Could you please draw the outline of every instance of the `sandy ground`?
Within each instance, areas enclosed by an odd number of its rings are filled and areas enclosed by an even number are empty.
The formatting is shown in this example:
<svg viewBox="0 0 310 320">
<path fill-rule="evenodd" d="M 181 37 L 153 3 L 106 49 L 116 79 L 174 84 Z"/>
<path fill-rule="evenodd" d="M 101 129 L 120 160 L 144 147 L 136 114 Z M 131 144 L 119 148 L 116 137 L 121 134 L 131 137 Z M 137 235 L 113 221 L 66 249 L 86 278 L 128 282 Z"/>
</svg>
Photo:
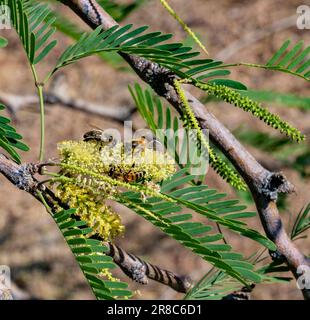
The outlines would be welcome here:
<svg viewBox="0 0 310 320">
<path fill-rule="evenodd" d="M 77 264 L 52 220 L 41 205 L 24 192 L 18 190 L 0 176 L 0 263 L 11 267 L 13 282 L 20 291 L 20 297 L 43 299 L 90 299 L 94 298 Z M 171 4 L 179 14 L 201 37 L 213 58 L 221 55 L 228 46 L 250 34 L 255 34 L 269 27 L 279 20 L 296 15 L 296 9 L 300 1 L 261 0 L 245 1 L 219 0 L 215 1 L 197 0 L 170 0 Z M 179 273 L 188 274 L 196 281 L 211 267 L 136 215 L 117 205 L 127 229 L 126 236 L 119 242 L 124 248 L 152 262 Z M 139 79 L 133 74 L 118 71 L 95 56 L 66 68 L 64 71 L 71 96 L 107 105 L 132 107 L 133 102 L 127 89 L 128 84 L 132 85 Z M 46 158 L 56 156 L 56 142 L 66 139 L 79 139 L 93 124 L 103 128 L 121 128 L 118 123 L 58 106 L 48 107 L 46 119 Z M 1 31 L 9 40 L 9 47 L 0 51 L 1 76 L 0 83 L 1 91 L 20 95 L 36 93 L 25 56 L 14 31 Z M 302 39 L 309 44 L 310 30 L 298 30 L 294 24 L 264 37 L 259 41 L 245 46 L 228 57 L 225 62 L 233 62 L 242 61 L 264 63 L 286 38 L 291 38 L 294 43 Z M 240 68 L 234 72 L 233 77 L 245 83 L 251 88 L 268 89 L 304 95 L 309 95 L 309 85 L 304 81 L 287 75 L 258 70 Z M 139 25 L 149 24 L 152 29 L 175 34 L 178 41 L 187 37 L 184 31 L 165 12 L 158 1 L 149 1 L 139 10 L 130 15 L 123 23 L 133 23 Z M 23 154 L 23 161 L 35 161 L 38 153 L 39 135 L 39 116 L 37 108 L 27 108 L 18 112 L 16 126 L 31 147 L 31 152 Z M 297 192 L 287 198 L 289 205 L 282 213 L 283 219 L 287 225 L 291 213 L 294 217 L 302 207 L 309 202 L 309 181 L 301 179 L 295 171 L 285 168 L 283 170 L 291 182 L 295 184 Z M 210 105 L 210 109 L 232 130 L 245 123 L 256 129 L 268 132 L 274 132 L 244 112 L 224 104 Z M 253 295 L 253 299 L 300 299 L 301 296 L 294 283 L 290 285 L 272 285 L 258 286 Z M 130 288 L 137 291 L 136 299 L 176 299 L 182 297 L 171 290 L 152 282 L 147 288 L 131 283 Z M 282 108 L 274 105 L 269 107 L 306 133 L 310 133 L 310 114 L 296 109 Z M 236 250 L 242 252 L 246 255 L 256 251 L 259 247 L 253 242 L 242 239 L 236 235 L 226 233 Z M 52 66 L 57 56 L 71 41 L 58 33 L 59 44 L 55 53 L 42 64 L 41 70 L 42 74 Z M 218 177 L 210 170 L 207 179 L 208 184 L 233 196 L 233 191 Z M 309 254 L 309 240 L 304 240 L 297 245 Z M 251 148 L 256 157 L 268 164 L 268 157 Z M 250 221 L 252 227 L 261 230 L 259 219 L 255 218 Z M 58 8 L 73 19 L 78 19 L 62 6 Z M 137 125 L 143 125 L 138 116 L 134 116 Z M 116 276 L 126 279 L 120 272 L 116 272 Z"/>
</svg>

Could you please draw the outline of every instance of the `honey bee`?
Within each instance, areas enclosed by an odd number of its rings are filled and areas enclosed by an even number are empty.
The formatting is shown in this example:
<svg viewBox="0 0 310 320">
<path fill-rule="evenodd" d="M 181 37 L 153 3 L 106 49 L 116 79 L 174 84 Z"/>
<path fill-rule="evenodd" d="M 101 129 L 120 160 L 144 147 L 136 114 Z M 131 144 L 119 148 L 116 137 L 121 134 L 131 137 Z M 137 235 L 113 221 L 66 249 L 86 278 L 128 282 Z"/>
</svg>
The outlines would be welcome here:
<svg viewBox="0 0 310 320">
<path fill-rule="evenodd" d="M 141 138 L 137 139 L 133 139 L 132 141 L 124 143 L 124 154 L 132 152 L 133 153 L 139 151 L 144 151 L 148 144 L 148 139 L 147 141 L 146 137 L 142 136 Z"/>
<path fill-rule="evenodd" d="M 104 131 L 99 129 L 93 129 L 93 130 L 86 132 L 83 136 L 83 140 L 87 142 L 90 141 L 95 141 L 100 142 L 106 145 L 110 144 L 114 142 L 115 142 L 113 136 L 110 134 L 104 133 Z"/>
<path fill-rule="evenodd" d="M 144 181 L 145 177 L 145 171 L 139 172 L 128 171 L 124 176 L 124 181 L 130 183 Z"/>
<path fill-rule="evenodd" d="M 163 149 L 162 144 L 152 136 L 146 136 L 142 135 L 140 138 L 134 139 L 129 142 L 124 142 L 124 153 L 133 152 L 137 150 L 142 150 L 142 151 L 146 148 L 157 150 Z M 95 126 L 93 126 L 97 129 L 93 129 L 87 132 L 83 136 L 83 141 L 95 141 L 103 143 L 104 145 L 108 145 L 114 147 L 119 141 L 113 137 L 113 135 Z"/>
<path fill-rule="evenodd" d="M 112 178 L 129 183 L 138 182 L 144 182 L 145 178 L 145 171 L 137 172 L 134 171 L 134 168 L 135 164 L 132 165 L 132 169 L 128 170 L 130 171 L 120 170 L 116 170 L 116 168 L 115 166 L 111 164 L 110 167 L 110 169 L 108 175 Z"/>
<path fill-rule="evenodd" d="M 128 143 L 124 143 L 124 152 L 127 153 L 131 151 L 135 153 L 138 151 L 143 151 L 147 148 L 155 151 L 159 151 L 163 152 L 165 150 L 164 149 L 162 145 L 159 141 L 152 137 L 151 138 L 144 136 L 142 136 L 138 139 L 134 139 Z"/>
</svg>

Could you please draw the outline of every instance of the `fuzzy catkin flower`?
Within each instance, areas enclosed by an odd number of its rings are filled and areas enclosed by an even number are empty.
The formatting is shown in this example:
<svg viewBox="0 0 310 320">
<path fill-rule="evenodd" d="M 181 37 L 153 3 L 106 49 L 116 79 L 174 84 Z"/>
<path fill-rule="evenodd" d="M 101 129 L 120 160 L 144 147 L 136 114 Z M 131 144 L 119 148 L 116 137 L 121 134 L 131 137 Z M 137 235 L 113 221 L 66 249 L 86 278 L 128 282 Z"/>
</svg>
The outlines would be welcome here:
<svg viewBox="0 0 310 320">
<path fill-rule="evenodd" d="M 174 82 L 175 88 L 183 105 L 184 111 L 183 118 L 183 122 L 187 129 L 196 129 L 197 139 L 193 138 L 204 147 L 206 152 L 208 152 L 210 163 L 213 169 L 224 179 L 234 187 L 240 190 L 246 190 L 246 186 L 237 172 L 235 171 L 226 164 L 222 158 L 217 155 L 209 145 L 209 144 L 206 140 L 201 128 L 188 102 L 184 92 L 181 86 L 181 82 L 175 80 Z"/>
<path fill-rule="evenodd" d="M 278 115 L 273 114 L 265 108 L 259 103 L 250 99 L 250 98 L 242 95 L 238 92 L 227 87 L 223 85 L 207 84 L 196 82 L 195 81 L 194 85 L 210 94 L 226 102 L 242 109 L 247 112 L 251 112 L 254 116 L 262 120 L 268 125 L 278 130 L 282 133 L 284 133 L 293 140 L 299 142 L 305 140 L 305 136 L 298 130 L 286 122 L 281 119 Z"/>
<path fill-rule="evenodd" d="M 104 167 L 100 157 L 100 145 L 96 143 L 88 142 L 88 143 L 81 141 L 64 141 L 58 144 L 58 150 L 61 158 L 61 162 L 67 164 L 74 166 L 76 165 L 81 166 L 81 164 L 84 168 L 96 171 L 96 172 L 103 171 Z"/>
<path fill-rule="evenodd" d="M 65 141 L 58 145 L 59 152 L 62 158 L 62 163 L 74 167 L 80 167 L 96 173 L 109 175 L 112 166 L 117 176 L 121 177 L 128 173 L 136 174 L 143 172 L 144 180 L 157 183 L 170 177 L 175 171 L 175 161 L 166 153 L 161 152 L 146 148 L 137 152 L 126 154 L 124 151 L 123 143 L 118 143 L 112 148 L 108 146 L 103 146 L 98 142 L 72 141 Z M 71 169 L 71 174 L 73 173 Z"/>
<path fill-rule="evenodd" d="M 82 188 L 78 185 L 67 183 L 58 184 L 56 195 L 63 200 L 62 201 L 66 202 L 73 208 L 77 208 L 76 212 L 82 220 L 86 221 L 89 226 L 93 229 L 95 233 L 101 236 L 105 240 L 112 240 L 124 233 L 124 227 L 121 222 L 119 215 L 115 213 L 112 209 L 104 204 L 104 198 L 99 194 L 95 193 L 89 188 Z"/>
<path fill-rule="evenodd" d="M 143 173 L 143 179 L 146 181 L 150 181 L 157 183 L 170 177 L 175 171 L 175 161 L 166 153 L 147 148 L 129 153 L 128 154 L 124 153 L 123 143 L 118 143 L 113 149 L 108 146 L 103 147 L 100 152 L 102 161 L 106 169 L 104 173 L 108 174 L 111 168 L 112 163 L 115 173 L 115 175 L 120 177 L 128 173 L 136 174 Z"/>
<path fill-rule="evenodd" d="M 137 152 L 128 153 L 124 152 L 124 147 L 123 143 L 119 143 L 112 148 L 108 146 L 103 146 L 100 142 L 92 141 L 65 141 L 58 144 L 58 148 L 61 160 L 61 177 L 55 180 L 57 184 L 57 196 L 64 202 L 69 204 L 73 208 L 77 208 L 76 213 L 99 235 L 105 240 L 112 240 L 123 234 L 124 228 L 119 217 L 110 207 L 105 204 L 106 200 L 116 198 L 118 193 L 121 192 L 120 188 L 125 188 L 145 195 L 165 197 L 159 193 L 159 189 L 154 187 L 149 187 L 148 181 L 154 184 L 170 177 L 175 171 L 175 161 L 165 153 L 156 151 L 146 148 Z M 139 186 L 137 180 L 133 186 L 128 182 L 128 176 L 139 176 L 142 172 L 143 185 Z"/>
</svg>

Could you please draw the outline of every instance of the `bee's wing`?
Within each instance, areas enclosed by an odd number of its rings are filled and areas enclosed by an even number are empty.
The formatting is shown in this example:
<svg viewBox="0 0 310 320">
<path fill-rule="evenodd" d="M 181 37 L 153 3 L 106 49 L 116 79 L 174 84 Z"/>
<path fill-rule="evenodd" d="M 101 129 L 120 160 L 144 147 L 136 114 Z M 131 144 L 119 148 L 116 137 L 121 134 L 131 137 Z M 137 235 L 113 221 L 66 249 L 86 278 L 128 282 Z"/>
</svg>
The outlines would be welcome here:
<svg viewBox="0 0 310 320">
<path fill-rule="evenodd" d="M 87 123 L 88 127 L 90 127 L 92 129 L 96 129 L 102 131 L 102 130 L 103 129 L 98 126 L 91 123 Z"/>
</svg>

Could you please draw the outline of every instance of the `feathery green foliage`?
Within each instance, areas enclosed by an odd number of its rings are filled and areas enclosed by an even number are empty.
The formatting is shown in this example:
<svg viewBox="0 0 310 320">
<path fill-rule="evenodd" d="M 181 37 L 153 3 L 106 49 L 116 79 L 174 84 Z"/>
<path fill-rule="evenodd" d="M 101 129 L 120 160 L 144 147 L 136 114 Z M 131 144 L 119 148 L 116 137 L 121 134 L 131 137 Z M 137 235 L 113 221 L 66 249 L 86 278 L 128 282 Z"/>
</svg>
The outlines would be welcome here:
<svg viewBox="0 0 310 320">
<path fill-rule="evenodd" d="M 97 2 L 117 21 L 120 22 L 125 19 L 129 15 L 137 10 L 146 1 L 142 0 L 135 0 L 127 4 L 119 4 L 114 1 L 110 0 L 101 0 Z M 63 15 L 61 11 L 52 9 L 53 14 L 56 19 L 53 23 L 53 27 L 55 27 L 58 31 L 75 40 L 79 40 L 79 38 L 84 34 L 80 26 L 68 17 Z M 118 55 L 113 52 L 111 53 L 106 52 L 102 52 L 97 55 L 103 60 L 108 63 L 118 70 L 131 70 L 126 65 L 123 59 Z M 50 2 L 58 2 L 58 0 L 50 0 Z"/>
<path fill-rule="evenodd" d="M 89 234 L 93 234 L 93 229 L 88 226 L 86 222 L 75 219 L 75 209 L 61 210 L 53 216 L 54 219 L 76 259 L 88 282 L 93 292 L 97 299 L 109 300 L 129 298 L 133 294 L 128 289 L 127 283 L 119 281 L 110 276 L 108 270 L 115 268 L 117 266 L 113 263 L 113 259 L 105 254 L 108 249 L 98 240 L 89 238 Z M 111 278 L 105 280 L 105 276 Z"/>
<path fill-rule="evenodd" d="M 6 38 L 2 37 L 0 37 L 0 48 L 3 48 L 7 46 L 8 42 L 8 40 Z"/>
<path fill-rule="evenodd" d="M 290 40 L 286 40 L 280 48 L 269 60 L 266 65 L 266 69 L 267 68 L 274 70 L 278 70 L 284 72 L 290 73 L 296 76 L 302 77 L 302 78 L 310 82 L 310 46 L 304 49 L 303 46 L 304 42 L 302 41 L 299 42 L 290 49 L 288 50 L 289 46 L 292 42 Z"/>
<path fill-rule="evenodd" d="M 15 149 L 18 149 L 24 151 L 28 151 L 29 147 L 20 141 L 23 137 L 19 134 L 16 131 L 10 124 L 11 120 L 6 117 L 0 115 L 0 147 L 6 151 L 7 151 L 10 156 L 14 160 L 19 164 L 21 160 L 19 155 L 16 151 Z M 4 110 L 5 106 L 1 104 L 0 105 L 0 111 Z"/>
<path fill-rule="evenodd" d="M 266 64 L 261 64 L 241 62 L 228 64 L 222 64 L 222 63 L 214 68 L 215 69 L 230 68 L 242 66 L 255 68 L 259 68 L 269 70 L 282 72 L 287 73 L 294 76 L 299 77 L 309 82 L 310 80 L 310 69 L 309 71 L 310 63 L 309 55 L 310 53 L 310 48 L 309 46 L 303 49 L 303 41 L 298 42 L 291 50 L 287 50 L 292 40 L 286 40 L 280 48 L 269 60 Z M 210 68 L 211 71 L 213 68 Z"/>
<path fill-rule="evenodd" d="M 184 246 L 188 248 L 216 267 L 224 271 L 229 275 L 244 284 L 248 281 L 260 282 L 260 278 L 253 270 L 251 264 L 245 264 L 242 260 L 242 256 L 234 253 L 230 252 L 231 247 L 227 244 L 215 243 L 210 242 L 218 241 L 222 238 L 222 234 L 207 234 L 213 227 L 196 222 L 188 222 L 192 214 L 181 214 L 168 216 L 172 211 L 181 210 L 176 206 L 174 206 L 169 203 L 162 202 L 158 203 L 156 198 L 151 198 L 144 203 L 139 198 L 138 194 L 129 193 L 122 196 L 118 201 L 134 211 L 159 228 L 164 232 L 179 242 Z"/>
<path fill-rule="evenodd" d="M 57 18 L 53 24 L 53 25 L 58 31 L 75 40 L 76 41 L 80 39 L 84 32 L 79 28 L 81 27 L 70 20 L 66 17 L 62 15 L 62 13 L 57 11 L 53 11 L 53 15 Z M 114 52 L 99 52 L 97 55 L 99 58 L 108 63 L 116 69 L 122 71 L 127 71 L 131 70 L 125 63 L 123 59 L 119 55 Z"/>
<path fill-rule="evenodd" d="M 292 229 L 291 232 L 291 239 L 293 240 L 302 239 L 300 238 L 305 238 L 308 236 L 301 236 L 302 232 L 303 233 L 310 228 L 310 202 L 304 209 L 300 211 L 296 219 Z"/>
<path fill-rule="evenodd" d="M 160 32 L 145 33 L 149 26 L 143 26 L 132 30 L 133 25 L 129 24 L 122 27 L 117 25 L 107 30 L 103 31 L 101 25 L 90 33 L 84 33 L 76 43 L 68 47 L 66 51 L 60 57 L 52 73 L 63 67 L 88 56 L 95 54 L 107 52 L 121 52 L 138 55 L 161 65 L 174 72 L 183 79 L 191 78 L 196 79 L 196 75 L 198 76 L 197 80 L 202 81 L 202 79 L 212 79 L 212 83 L 218 83 L 242 90 L 247 88 L 239 82 L 233 80 L 217 79 L 212 78 L 230 74 L 229 70 L 213 70 L 209 73 L 203 73 L 206 71 L 222 64 L 222 62 L 209 59 L 191 59 L 198 56 L 200 52 L 193 52 L 191 47 L 184 46 L 182 43 L 165 43 L 173 36 L 170 34 L 163 34 Z"/>
<path fill-rule="evenodd" d="M 79 41 L 68 48 L 59 59 L 55 68 L 54 72 L 60 68 L 83 58 L 99 52 L 116 52 L 120 51 L 126 53 L 139 55 L 168 67 L 177 66 L 184 66 L 178 55 L 183 48 L 181 43 L 160 45 L 158 44 L 171 38 L 172 34 L 162 35 L 161 32 L 154 32 L 141 35 L 144 31 L 148 30 L 148 26 L 143 26 L 133 30 L 131 24 L 130 24 L 123 27 L 115 26 L 103 32 L 101 25 L 92 32 L 88 34 L 85 33 L 79 40 Z M 185 50 L 192 50 L 190 48 Z"/>
<path fill-rule="evenodd" d="M 239 292 L 245 288 L 241 283 L 232 278 L 227 276 L 223 271 L 211 268 L 196 284 L 184 297 L 185 300 L 215 300 L 230 299 L 235 292 Z M 278 276 L 270 276 L 266 274 L 278 272 L 276 273 L 286 272 L 289 270 L 287 266 L 281 265 L 279 267 L 278 263 L 273 262 L 268 264 L 261 267 L 257 267 L 256 272 L 261 275 L 262 283 L 266 284 L 281 283 L 285 283 L 291 280 L 290 278 L 285 278 Z M 259 261 L 250 261 L 254 259 L 247 259 L 247 262 L 257 265 Z"/>
<path fill-rule="evenodd" d="M 161 192 L 170 201 L 157 197 L 152 197 L 148 198 L 143 201 L 139 193 L 131 192 L 126 192 L 118 196 L 116 200 L 134 211 L 156 226 L 186 247 L 202 257 L 213 265 L 239 281 L 243 284 L 248 281 L 253 281 L 257 283 L 261 281 L 261 277 L 255 273 L 251 264 L 244 261 L 242 255 L 231 252 L 231 246 L 227 244 L 217 242 L 223 239 L 223 234 L 211 232 L 214 228 L 210 225 L 192 221 L 192 213 L 183 213 L 182 208 L 186 208 L 195 212 L 205 217 L 210 221 L 215 222 L 231 230 L 260 243 L 273 251 L 275 248 L 274 244 L 256 231 L 248 228 L 245 223 L 240 219 L 252 217 L 256 213 L 244 211 L 246 207 L 239 204 L 237 200 L 221 200 L 227 195 L 217 193 L 216 190 L 209 189 L 207 185 L 185 187 L 178 189 L 182 185 L 190 182 L 195 177 L 186 174 L 187 170 L 186 168 L 179 171 L 170 179 L 162 183 Z"/>
<path fill-rule="evenodd" d="M 275 248 L 273 242 L 261 235 L 257 231 L 246 228 L 244 222 L 240 221 L 240 219 L 246 218 L 254 216 L 254 212 L 239 212 L 246 209 L 246 206 L 240 205 L 238 200 L 234 200 L 220 201 L 227 194 L 214 194 L 214 190 L 210 191 L 206 185 L 185 187 L 179 190 L 174 190 L 179 186 L 194 179 L 194 177 L 189 175 L 183 176 L 187 171 L 186 168 L 179 171 L 169 180 L 164 182 L 161 189 L 162 193 L 181 205 L 206 217 L 210 220 L 219 224 L 233 231 L 241 234 L 254 240 L 259 242 L 263 245 L 268 247 L 272 250 Z M 217 203 L 212 204 L 213 200 Z"/>
<path fill-rule="evenodd" d="M 11 11 L 11 21 L 19 36 L 31 65 L 36 65 L 50 53 L 57 43 L 57 40 L 50 41 L 50 40 L 56 29 L 51 26 L 55 20 L 50 11 L 47 5 L 42 5 L 30 0 L 0 0 L 0 4 L 8 5 Z"/>
<path fill-rule="evenodd" d="M 204 275 L 188 293 L 184 297 L 185 300 L 220 300 L 235 291 L 239 290 L 244 286 L 232 278 L 227 276 L 224 272 L 216 270 L 215 268 L 211 268 L 209 272 Z"/>
</svg>

